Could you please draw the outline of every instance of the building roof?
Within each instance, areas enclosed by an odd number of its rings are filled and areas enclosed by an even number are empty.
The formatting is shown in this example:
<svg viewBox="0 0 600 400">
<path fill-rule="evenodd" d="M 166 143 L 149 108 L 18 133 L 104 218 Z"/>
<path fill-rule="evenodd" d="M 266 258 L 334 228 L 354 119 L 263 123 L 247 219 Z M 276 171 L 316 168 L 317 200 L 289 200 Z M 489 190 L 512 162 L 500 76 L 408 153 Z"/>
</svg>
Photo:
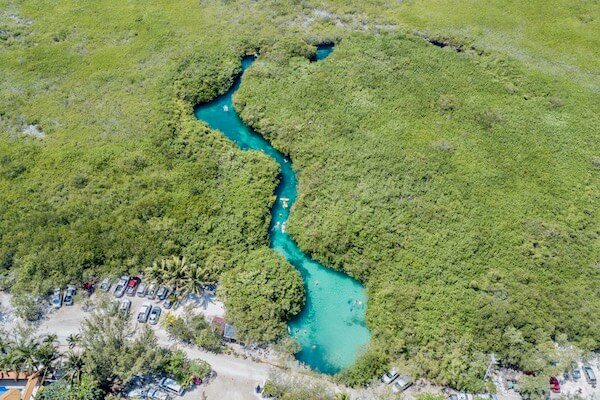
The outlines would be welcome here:
<svg viewBox="0 0 600 400">
<path fill-rule="evenodd" d="M 223 337 L 227 339 L 236 340 L 236 329 L 234 325 L 229 324 L 225 324 L 223 333 Z"/>
</svg>

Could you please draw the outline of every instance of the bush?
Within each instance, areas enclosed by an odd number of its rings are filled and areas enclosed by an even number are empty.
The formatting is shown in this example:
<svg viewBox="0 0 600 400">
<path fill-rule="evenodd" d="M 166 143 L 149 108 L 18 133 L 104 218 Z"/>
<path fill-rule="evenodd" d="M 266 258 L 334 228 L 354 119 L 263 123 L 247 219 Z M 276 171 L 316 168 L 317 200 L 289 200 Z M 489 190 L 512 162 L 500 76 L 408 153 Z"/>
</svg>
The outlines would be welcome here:
<svg viewBox="0 0 600 400">
<path fill-rule="evenodd" d="M 11 303 L 14 308 L 14 312 L 16 316 L 25 320 L 30 321 L 38 321 L 42 316 L 44 311 L 41 302 L 39 298 L 31 295 L 25 294 L 17 294 L 12 296 Z"/>
</svg>

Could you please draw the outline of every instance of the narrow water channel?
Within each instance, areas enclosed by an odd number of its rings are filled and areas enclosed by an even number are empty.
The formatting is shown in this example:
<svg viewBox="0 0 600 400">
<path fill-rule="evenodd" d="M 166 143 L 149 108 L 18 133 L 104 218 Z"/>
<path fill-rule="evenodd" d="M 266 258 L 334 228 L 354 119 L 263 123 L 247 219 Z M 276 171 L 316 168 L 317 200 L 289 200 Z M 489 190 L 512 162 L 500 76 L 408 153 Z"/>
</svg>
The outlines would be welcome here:
<svg viewBox="0 0 600 400">
<path fill-rule="evenodd" d="M 366 293 L 361 284 L 347 275 L 332 270 L 313 260 L 299 249 L 296 243 L 286 232 L 288 217 L 297 196 L 297 179 L 291 160 L 277 150 L 259 134 L 247 126 L 240 118 L 233 106 L 232 97 L 241 84 L 243 72 L 252 65 L 255 57 L 245 57 L 242 61 L 242 72 L 228 92 L 210 102 L 196 106 L 195 116 L 206 123 L 213 129 L 218 130 L 244 150 L 256 150 L 261 151 L 272 157 L 280 166 L 280 182 L 275 191 L 277 199 L 271 210 L 271 225 L 269 231 L 270 247 L 284 256 L 301 274 L 305 284 L 307 299 L 303 310 L 289 325 L 290 334 L 300 343 L 302 350 L 296 356 L 299 361 L 322 373 L 333 374 L 353 364 L 362 349 L 369 342 L 370 334 L 365 323 Z M 323 60 L 334 50 L 332 45 L 318 46 L 316 60 Z"/>
</svg>

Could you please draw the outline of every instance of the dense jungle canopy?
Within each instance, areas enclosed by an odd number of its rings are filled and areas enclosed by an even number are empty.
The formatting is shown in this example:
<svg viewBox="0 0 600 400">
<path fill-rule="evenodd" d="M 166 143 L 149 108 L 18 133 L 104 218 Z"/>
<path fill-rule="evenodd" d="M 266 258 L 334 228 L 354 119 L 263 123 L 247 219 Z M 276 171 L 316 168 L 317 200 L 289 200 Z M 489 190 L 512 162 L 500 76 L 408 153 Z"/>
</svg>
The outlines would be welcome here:
<svg viewBox="0 0 600 400">
<path fill-rule="evenodd" d="M 537 371 L 555 356 L 552 342 L 573 343 L 585 351 L 600 348 L 600 3 L 560 0 L 548 7 L 547 2 L 417 0 L 406 2 L 320 0 L 288 1 L 58 1 L 0 0 L 0 286 L 15 293 L 47 293 L 53 286 L 107 274 L 142 271 L 158 259 L 177 254 L 224 277 L 225 294 L 245 293 L 247 277 L 258 276 L 282 284 L 263 287 L 255 302 L 231 294 L 225 303 L 240 322 L 261 314 L 267 301 L 273 303 L 264 324 L 244 331 L 246 338 L 268 339 L 286 334 L 283 321 L 299 311 L 299 275 L 267 246 L 269 211 L 277 181 L 277 166 L 261 153 L 242 151 L 194 118 L 191 107 L 225 92 L 240 69 L 240 57 L 248 51 L 260 51 L 260 59 L 248 70 L 235 101 L 242 117 L 293 159 L 299 176 L 299 195 L 288 228 L 303 249 L 325 264 L 347 272 L 364 283 L 369 295 L 367 317 L 374 341 L 355 367 L 341 374 L 348 383 L 362 384 L 392 363 L 402 363 L 411 373 L 460 388 L 479 389 L 490 351 L 506 363 Z M 307 44 L 336 41 L 336 51 L 324 62 L 312 63 L 305 57 Z"/>
</svg>

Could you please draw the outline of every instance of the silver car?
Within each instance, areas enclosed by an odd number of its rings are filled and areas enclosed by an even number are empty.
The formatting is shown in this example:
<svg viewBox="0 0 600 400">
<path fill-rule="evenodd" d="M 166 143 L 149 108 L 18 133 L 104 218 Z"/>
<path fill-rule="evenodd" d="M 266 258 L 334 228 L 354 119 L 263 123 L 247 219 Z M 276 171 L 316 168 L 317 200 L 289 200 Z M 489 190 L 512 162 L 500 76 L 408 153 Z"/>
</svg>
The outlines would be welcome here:
<svg viewBox="0 0 600 400">
<path fill-rule="evenodd" d="M 145 297 L 147 291 L 147 287 L 146 283 L 142 282 L 141 282 L 138 287 L 137 290 L 137 296 L 142 298 Z"/>
<path fill-rule="evenodd" d="M 147 322 L 150 313 L 152 308 L 150 303 L 146 302 L 142 306 L 139 311 L 137 317 L 137 321 L 141 323 L 143 323 Z"/>
</svg>

